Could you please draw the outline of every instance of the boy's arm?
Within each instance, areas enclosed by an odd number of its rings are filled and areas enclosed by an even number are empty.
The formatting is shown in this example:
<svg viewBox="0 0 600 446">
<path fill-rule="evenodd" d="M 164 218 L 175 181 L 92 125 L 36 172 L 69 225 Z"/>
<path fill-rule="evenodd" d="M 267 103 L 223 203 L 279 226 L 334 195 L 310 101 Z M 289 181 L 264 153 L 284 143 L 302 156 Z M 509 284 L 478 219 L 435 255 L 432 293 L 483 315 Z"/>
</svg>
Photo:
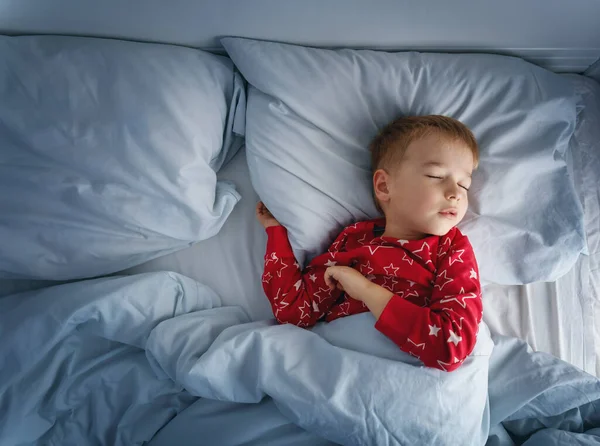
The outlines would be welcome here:
<svg viewBox="0 0 600 446">
<path fill-rule="evenodd" d="M 379 314 L 375 327 L 392 340 L 403 350 L 420 359 L 427 366 L 449 371 L 456 369 L 472 351 L 475 346 L 479 323 L 482 315 L 481 293 L 477 266 L 472 248 L 467 238 L 458 233 L 448 252 L 439 262 L 439 266 L 428 306 L 420 307 L 384 289 L 373 291 L 362 299 L 375 315 Z"/>
<path fill-rule="evenodd" d="M 327 267 L 318 265 L 317 258 L 303 271 L 296 260 L 287 236 L 287 230 L 282 226 L 273 226 L 266 229 L 268 237 L 264 270 L 262 281 L 264 291 L 271 304 L 274 315 L 279 323 L 290 323 L 304 327 L 312 326 L 322 317 L 326 314 L 342 293 L 338 290 L 330 290 L 324 280 L 324 273 Z M 343 237 L 343 232 L 336 241 L 340 241 Z M 333 246 L 337 248 L 339 244 L 334 242 Z"/>
</svg>

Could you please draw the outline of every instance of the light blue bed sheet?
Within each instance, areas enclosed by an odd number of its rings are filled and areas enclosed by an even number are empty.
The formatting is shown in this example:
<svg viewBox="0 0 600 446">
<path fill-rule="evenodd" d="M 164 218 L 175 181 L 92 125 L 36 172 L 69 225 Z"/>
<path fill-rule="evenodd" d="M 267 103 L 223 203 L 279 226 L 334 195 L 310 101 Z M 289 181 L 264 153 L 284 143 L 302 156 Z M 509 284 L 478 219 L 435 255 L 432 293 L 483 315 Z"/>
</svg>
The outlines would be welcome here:
<svg viewBox="0 0 600 446">
<path fill-rule="evenodd" d="M 416 359 L 405 354 L 374 329 L 371 314 L 363 314 L 316 326 L 311 332 L 291 325 L 275 325 L 272 321 L 250 322 L 241 308 L 222 306 L 220 298 L 211 289 L 176 273 L 151 273 L 125 277 L 113 277 L 69 284 L 0 298 L 0 444 L 79 445 L 192 444 L 229 445 L 412 444 L 513 445 L 507 430 L 532 444 L 560 444 L 564 435 L 578 435 L 582 445 L 597 443 L 600 424 L 600 380 L 550 356 L 529 351 L 523 342 L 509 338 L 492 338 L 483 324 L 474 354 L 457 371 L 450 373 L 420 367 Z"/>
</svg>

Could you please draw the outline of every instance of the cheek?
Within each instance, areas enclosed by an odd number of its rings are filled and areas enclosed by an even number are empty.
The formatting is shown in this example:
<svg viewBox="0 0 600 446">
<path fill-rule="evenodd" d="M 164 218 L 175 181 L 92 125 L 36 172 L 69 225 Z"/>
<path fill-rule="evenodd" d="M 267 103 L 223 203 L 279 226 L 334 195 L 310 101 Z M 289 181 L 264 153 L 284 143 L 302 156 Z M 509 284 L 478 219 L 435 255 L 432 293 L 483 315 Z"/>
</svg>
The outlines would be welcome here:
<svg viewBox="0 0 600 446">
<path fill-rule="evenodd" d="M 425 184 L 419 188 L 417 193 L 419 202 L 420 202 L 424 205 L 438 204 L 440 200 L 441 193 L 434 185 L 430 184 Z"/>
<path fill-rule="evenodd" d="M 466 195 L 465 198 L 460 202 L 461 218 L 465 215 L 468 208 L 468 198 Z"/>
</svg>

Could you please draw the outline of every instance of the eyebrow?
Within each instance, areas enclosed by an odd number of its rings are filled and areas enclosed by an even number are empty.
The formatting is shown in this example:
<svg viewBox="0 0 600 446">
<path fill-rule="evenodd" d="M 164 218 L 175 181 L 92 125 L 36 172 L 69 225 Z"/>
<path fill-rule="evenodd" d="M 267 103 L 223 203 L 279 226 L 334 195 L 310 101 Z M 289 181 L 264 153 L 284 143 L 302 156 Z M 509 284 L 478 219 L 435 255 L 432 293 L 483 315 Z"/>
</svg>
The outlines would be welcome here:
<svg viewBox="0 0 600 446">
<path fill-rule="evenodd" d="M 423 167 L 447 167 L 443 164 L 438 162 L 436 162 L 430 161 L 432 162 L 427 162 L 423 164 Z M 473 175 L 465 171 L 463 171 L 470 179 L 472 176 Z"/>
</svg>

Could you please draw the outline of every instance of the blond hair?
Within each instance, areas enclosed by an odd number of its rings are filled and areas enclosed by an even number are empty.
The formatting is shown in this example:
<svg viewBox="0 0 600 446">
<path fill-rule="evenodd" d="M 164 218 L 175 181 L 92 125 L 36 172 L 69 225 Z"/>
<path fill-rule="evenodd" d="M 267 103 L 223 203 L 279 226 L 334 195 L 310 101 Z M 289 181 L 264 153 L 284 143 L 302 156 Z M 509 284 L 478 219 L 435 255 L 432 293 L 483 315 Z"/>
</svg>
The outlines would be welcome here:
<svg viewBox="0 0 600 446">
<path fill-rule="evenodd" d="M 391 122 L 381 129 L 377 136 L 372 141 L 369 147 L 371 154 L 371 163 L 373 175 L 378 168 L 389 171 L 400 163 L 409 145 L 414 141 L 425 137 L 434 132 L 447 139 L 462 141 L 473 153 L 474 166 L 477 167 L 479 160 L 479 153 L 477 141 L 470 129 L 459 121 L 450 117 L 439 115 L 429 115 L 427 116 L 411 116 L 399 118 Z M 382 212 L 379 202 L 374 194 L 375 203 L 378 210 Z"/>
</svg>

